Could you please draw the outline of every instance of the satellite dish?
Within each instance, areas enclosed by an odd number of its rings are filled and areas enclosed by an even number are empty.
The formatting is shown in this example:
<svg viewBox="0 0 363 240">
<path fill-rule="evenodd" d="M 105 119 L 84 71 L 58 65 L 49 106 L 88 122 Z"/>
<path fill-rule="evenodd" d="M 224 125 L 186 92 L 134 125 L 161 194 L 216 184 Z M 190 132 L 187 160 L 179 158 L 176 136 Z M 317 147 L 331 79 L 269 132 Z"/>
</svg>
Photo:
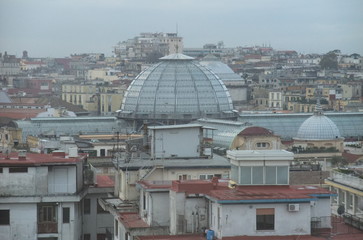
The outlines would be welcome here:
<svg viewBox="0 0 363 240">
<path fill-rule="evenodd" d="M 341 215 L 345 213 L 345 209 L 344 205 L 340 205 L 337 210 L 337 212 L 340 216 Z"/>
</svg>

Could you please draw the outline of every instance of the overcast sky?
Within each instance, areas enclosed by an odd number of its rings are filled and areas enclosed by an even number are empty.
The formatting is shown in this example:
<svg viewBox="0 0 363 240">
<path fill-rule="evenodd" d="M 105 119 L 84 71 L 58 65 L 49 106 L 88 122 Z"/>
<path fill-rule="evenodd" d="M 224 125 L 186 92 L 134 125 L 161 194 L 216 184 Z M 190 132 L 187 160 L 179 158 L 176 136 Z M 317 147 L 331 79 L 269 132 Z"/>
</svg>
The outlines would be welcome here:
<svg viewBox="0 0 363 240">
<path fill-rule="evenodd" d="M 118 42 L 132 38 L 143 32 L 175 32 L 178 25 L 178 34 L 184 38 L 184 47 L 201 47 L 207 43 L 216 43 L 222 40 L 226 47 L 246 46 L 268 44 L 278 50 L 295 50 L 301 53 L 325 53 L 331 50 L 340 49 L 344 54 L 358 53 L 363 55 L 363 0 L 357 0 L 0 0 L 0 52 L 7 52 L 21 57 L 23 50 L 27 50 L 30 57 L 65 57 L 75 53 L 96 52 L 102 52 L 108 56 L 112 56 L 112 47 Z"/>
</svg>

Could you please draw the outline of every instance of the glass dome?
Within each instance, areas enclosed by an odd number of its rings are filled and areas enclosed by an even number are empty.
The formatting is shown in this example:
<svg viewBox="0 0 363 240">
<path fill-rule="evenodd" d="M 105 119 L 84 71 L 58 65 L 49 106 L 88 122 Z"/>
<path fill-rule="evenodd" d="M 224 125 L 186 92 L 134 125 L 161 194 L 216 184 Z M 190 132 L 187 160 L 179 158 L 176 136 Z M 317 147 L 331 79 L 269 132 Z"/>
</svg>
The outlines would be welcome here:
<svg viewBox="0 0 363 240">
<path fill-rule="evenodd" d="M 341 137 L 339 130 L 334 122 L 320 112 L 315 112 L 314 115 L 307 119 L 303 122 L 298 130 L 297 135 L 295 139 L 304 140 L 331 140 L 336 139 Z"/>
<path fill-rule="evenodd" d="M 210 69 L 225 83 L 228 82 L 241 82 L 242 84 L 242 77 L 237 74 L 226 64 L 221 62 L 218 58 L 211 54 L 210 54 L 206 56 L 201 60 L 200 64 Z"/>
<path fill-rule="evenodd" d="M 161 61 L 142 72 L 136 77 L 127 90 L 125 94 L 119 115 L 121 118 L 147 120 L 163 120 L 167 119 L 178 120 L 191 120 L 203 117 L 216 118 L 230 118 L 235 117 L 231 97 L 226 87 L 216 74 L 207 68 L 201 65 L 191 57 L 181 54 L 173 54 L 160 59 Z"/>
</svg>

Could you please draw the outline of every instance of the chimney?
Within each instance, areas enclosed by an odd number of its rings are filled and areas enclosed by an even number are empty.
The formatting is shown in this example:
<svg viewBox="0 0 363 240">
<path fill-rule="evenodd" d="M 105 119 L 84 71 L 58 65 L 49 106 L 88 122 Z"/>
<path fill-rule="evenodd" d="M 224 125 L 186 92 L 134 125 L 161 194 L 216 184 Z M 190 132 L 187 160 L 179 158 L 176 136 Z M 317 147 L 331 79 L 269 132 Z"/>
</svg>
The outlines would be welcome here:
<svg viewBox="0 0 363 240">
<path fill-rule="evenodd" d="M 19 150 L 18 155 L 18 160 L 24 161 L 25 159 L 26 161 L 26 155 L 27 151 L 25 150 Z"/>
</svg>

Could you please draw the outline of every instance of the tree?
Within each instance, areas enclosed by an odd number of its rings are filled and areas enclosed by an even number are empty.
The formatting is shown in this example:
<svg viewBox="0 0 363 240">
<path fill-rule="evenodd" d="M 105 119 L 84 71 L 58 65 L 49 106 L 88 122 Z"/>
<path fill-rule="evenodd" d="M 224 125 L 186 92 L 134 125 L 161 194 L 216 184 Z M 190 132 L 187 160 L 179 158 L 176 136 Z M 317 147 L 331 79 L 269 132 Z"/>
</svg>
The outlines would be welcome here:
<svg viewBox="0 0 363 240">
<path fill-rule="evenodd" d="M 323 56 L 320 62 L 320 67 L 324 69 L 338 69 L 338 64 L 337 55 L 333 52 L 328 52 L 327 54 L 323 55 Z"/>
</svg>

